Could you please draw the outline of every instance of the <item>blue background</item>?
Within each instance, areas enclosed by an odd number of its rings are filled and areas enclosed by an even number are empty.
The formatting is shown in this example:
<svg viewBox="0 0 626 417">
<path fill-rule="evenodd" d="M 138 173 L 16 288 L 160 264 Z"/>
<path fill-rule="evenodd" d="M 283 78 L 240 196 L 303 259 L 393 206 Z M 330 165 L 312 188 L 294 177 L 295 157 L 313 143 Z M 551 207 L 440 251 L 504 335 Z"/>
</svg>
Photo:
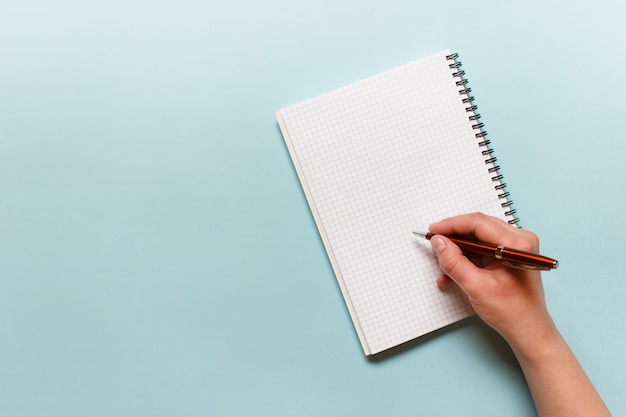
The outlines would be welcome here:
<svg viewBox="0 0 626 417">
<path fill-rule="evenodd" d="M 275 110 L 448 47 L 459 52 L 524 227 L 540 234 L 543 252 L 560 260 L 559 270 L 544 275 L 547 300 L 555 321 L 615 416 L 626 414 L 626 377 L 624 215 L 626 113 L 625 3 L 620 1 L 522 2 L 360 0 L 272 1 L 41 1 L 5 0 L 0 3 L 0 415 L 7 416 L 480 416 L 528 416 L 536 413 L 522 374 L 506 343 L 474 317 L 372 361 L 364 357 L 275 120 Z"/>
</svg>

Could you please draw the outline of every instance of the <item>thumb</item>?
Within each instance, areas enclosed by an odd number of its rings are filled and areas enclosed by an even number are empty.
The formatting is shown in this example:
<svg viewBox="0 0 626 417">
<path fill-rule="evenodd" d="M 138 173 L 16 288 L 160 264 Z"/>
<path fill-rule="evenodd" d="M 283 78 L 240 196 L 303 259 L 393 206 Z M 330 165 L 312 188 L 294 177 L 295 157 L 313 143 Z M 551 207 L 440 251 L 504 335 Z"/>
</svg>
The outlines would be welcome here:
<svg viewBox="0 0 626 417">
<path fill-rule="evenodd" d="M 450 278 L 454 281 L 464 290 L 479 278 L 481 270 L 462 254 L 460 248 L 444 236 L 436 235 L 431 238 L 431 244 L 434 252 L 438 258 L 440 269 Z"/>
</svg>

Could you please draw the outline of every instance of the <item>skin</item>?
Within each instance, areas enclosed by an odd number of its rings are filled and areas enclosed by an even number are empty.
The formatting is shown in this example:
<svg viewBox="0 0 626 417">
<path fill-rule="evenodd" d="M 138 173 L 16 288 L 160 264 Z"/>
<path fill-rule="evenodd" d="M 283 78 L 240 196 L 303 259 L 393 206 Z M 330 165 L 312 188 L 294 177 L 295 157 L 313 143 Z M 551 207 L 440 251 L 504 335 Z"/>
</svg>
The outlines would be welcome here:
<svg viewBox="0 0 626 417">
<path fill-rule="evenodd" d="M 437 286 L 458 285 L 467 295 L 476 313 L 508 342 L 521 366 L 530 389 L 539 417 L 569 416 L 611 416 L 608 410 L 570 349 L 558 331 L 547 309 L 540 273 L 536 271 L 512 269 L 491 258 L 464 256 L 459 248 L 443 235 L 469 236 L 481 241 L 538 253 L 540 242 L 534 233 L 511 226 L 502 220 L 479 213 L 472 213 L 449 218 L 430 225 L 429 230 L 436 235 L 430 239 L 433 251 L 437 256 L 442 274 L 437 280 Z"/>
</svg>

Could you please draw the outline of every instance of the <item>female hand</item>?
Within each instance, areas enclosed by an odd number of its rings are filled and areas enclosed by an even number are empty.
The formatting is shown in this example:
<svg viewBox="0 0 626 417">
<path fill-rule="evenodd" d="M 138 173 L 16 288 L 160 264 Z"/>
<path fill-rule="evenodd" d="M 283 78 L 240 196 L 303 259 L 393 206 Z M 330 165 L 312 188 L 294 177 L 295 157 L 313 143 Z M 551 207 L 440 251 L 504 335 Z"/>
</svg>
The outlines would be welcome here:
<svg viewBox="0 0 626 417">
<path fill-rule="evenodd" d="M 478 213 L 473 213 L 449 218 L 433 224 L 429 228 L 434 235 L 430 240 L 434 252 L 438 257 L 442 274 L 436 281 L 441 288 L 456 283 L 466 293 L 475 312 L 489 325 L 497 331 L 515 348 L 523 349 L 537 337 L 541 337 L 556 330 L 546 307 L 540 273 L 537 271 L 513 269 L 492 258 L 476 256 L 469 258 L 463 255 L 461 250 L 452 242 L 443 235 L 469 236 L 481 241 L 537 253 L 540 245 L 537 236 L 531 232 L 516 228 L 497 218 Z"/>
</svg>

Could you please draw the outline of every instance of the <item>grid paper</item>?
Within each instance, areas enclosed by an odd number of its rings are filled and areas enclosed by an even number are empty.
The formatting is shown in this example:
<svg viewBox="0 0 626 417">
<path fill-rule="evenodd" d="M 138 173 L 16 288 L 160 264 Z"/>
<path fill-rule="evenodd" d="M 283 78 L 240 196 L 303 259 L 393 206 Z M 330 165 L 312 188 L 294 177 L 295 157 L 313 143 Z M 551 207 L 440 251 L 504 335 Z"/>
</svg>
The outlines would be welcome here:
<svg viewBox="0 0 626 417">
<path fill-rule="evenodd" d="M 449 49 L 414 62 L 277 111 L 279 124 L 365 353 L 373 355 L 474 314 L 467 300 L 459 289 L 441 290 L 434 284 L 438 273 L 438 265 L 427 241 L 412 234 L 413 231 L 426 231 L 430 223 L 460 213 L 479 211 L 505 219 L 506 215 L 493 177 L 477 138 L 461 95 L 448 60 Z"/>
</svg>

